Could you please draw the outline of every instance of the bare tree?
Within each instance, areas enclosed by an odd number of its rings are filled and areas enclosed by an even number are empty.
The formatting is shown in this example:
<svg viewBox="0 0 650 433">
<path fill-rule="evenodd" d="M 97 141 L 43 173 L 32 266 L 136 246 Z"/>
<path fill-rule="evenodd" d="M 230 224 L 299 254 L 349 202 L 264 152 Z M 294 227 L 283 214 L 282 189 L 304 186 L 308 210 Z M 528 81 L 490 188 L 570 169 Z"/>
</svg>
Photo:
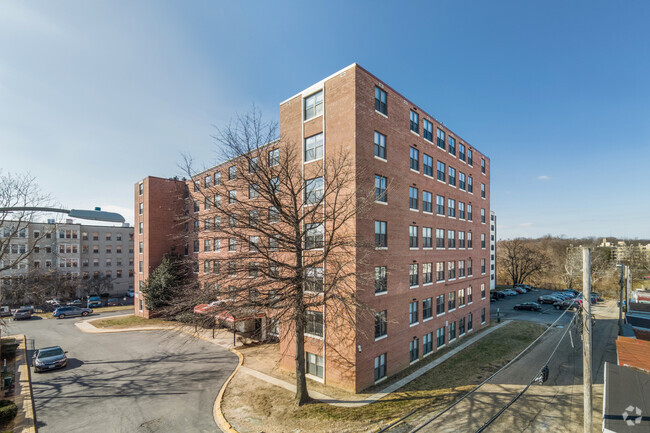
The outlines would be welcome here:
<svg viewBox="0 0 650 433">
<path fill-rule="evenodd" d="M 500 241 L 498 245 L 499 250 L 497 254 L 500 268 L 507 273 L 513 284 L 522 283 L 542 272 L 550 266 L 550 258 L 537 246 L 531 240 L 520 238 L 510 240 Z"/>
<path fill-rule="evenodd" d="M 327 325 L 329 330 L 345 329 L 344 323 L 354 323 L 360 313 L 366 311 L 357 298 L 356 284 L 365 277 L 355 272 L 360 255 L 361 243 L 357 240 L 354 227 L 355 218 L 368 202 L 369 191 L 357 191 L 352 162 L 348 154 L 328 151 L 327 155 L 308 155 L 316 161 L 303 168 L 302 143 L 293 143 L 278 137 L 277 124 L 263 122 L 258 112 L 254 110 L 248 114 L 240 116 L 226 127 L 217 131 L 215 138 L 227 163 L 222 168 L 222 173 L 230 178 L 219 185 L 206 185 L 206 173 L 198 174 L 193 170 L 191 158 L 185 156 L 184 171 L 194 182 L 191 187 L 187 229 L 193 250 L 215 251 L 228 250 L 217 259 L 193 264 L 195 272 L 200 272 L 204 288 L 223 304 L 229 312 L 244 316 L 264 311 L 268 320 L 283 324 L 281 331 L 295 342 L 296 401 L 300 406 L 309 400 L 306 383 L 305 332 L 315 333 L 322 329 L 324 321 L 323 309 L 327 307 Z"/>
</svg>

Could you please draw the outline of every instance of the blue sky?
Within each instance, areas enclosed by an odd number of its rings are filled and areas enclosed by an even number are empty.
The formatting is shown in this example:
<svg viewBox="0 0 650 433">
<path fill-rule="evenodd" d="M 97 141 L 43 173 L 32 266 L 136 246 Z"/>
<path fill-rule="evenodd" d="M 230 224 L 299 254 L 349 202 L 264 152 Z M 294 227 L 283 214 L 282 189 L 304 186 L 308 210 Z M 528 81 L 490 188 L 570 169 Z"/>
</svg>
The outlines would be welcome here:
<svg viewBox="0 0 650 433">
<path fill-rule="evenodd" d="M 147 175 L 170 176 L 182 173 L 177 166 L 181 152 L 189 152 L 209 166 L 215 159 L 214 125 L 224 125 L 236 112 L 246 112 L 255 104 L 267 119 L 279 120 L 279 102 L 355 61 L 436 117 L 492 159 L 492 207 L 499 216 L 499 238 L 540 235 L 650 237 L 650 25 L 650 1 L 557 1 L 535 2 L 509 1 L 394 1 L 269 2 L 265 1 L 33 1 L 0 0 L 0 168 L 6 171 L 33 173 L 43 188 L 68 207 L 118 210 L 133 221 L 133 184 Z"/>
</svg>

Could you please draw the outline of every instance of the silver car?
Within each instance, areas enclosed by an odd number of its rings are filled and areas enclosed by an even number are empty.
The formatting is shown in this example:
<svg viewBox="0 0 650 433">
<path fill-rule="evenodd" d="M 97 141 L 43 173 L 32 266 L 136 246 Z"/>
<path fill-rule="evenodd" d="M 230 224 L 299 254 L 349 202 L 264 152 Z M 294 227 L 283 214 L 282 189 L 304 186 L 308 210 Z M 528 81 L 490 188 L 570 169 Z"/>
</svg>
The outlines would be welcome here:
<svg viewBox="0 0 650 433">
<path fill-rule="evenodd" d="M 18 308 L 13 315 L 13 320 L 22 320 L 31 319 L 32 315 L 32 310 L 28 308 Z"/>
<path fill-rule="evenodd" d="M 67 357 L 61 347 L 57 346 L 53 346 L 36 350 L 33 357 L 34 372 L 40 372 L 60 368 L 64 368 L 67 364 Z"/>
</svg>

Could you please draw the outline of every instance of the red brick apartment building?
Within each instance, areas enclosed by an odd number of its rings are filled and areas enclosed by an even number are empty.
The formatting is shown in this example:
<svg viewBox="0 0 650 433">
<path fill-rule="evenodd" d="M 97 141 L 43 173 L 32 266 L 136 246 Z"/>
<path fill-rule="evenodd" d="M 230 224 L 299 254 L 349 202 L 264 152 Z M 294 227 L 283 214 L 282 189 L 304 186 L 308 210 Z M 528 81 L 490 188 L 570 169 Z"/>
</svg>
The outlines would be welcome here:
<svg viewBox="0 0 650 433">
<path fill-rule="evenodd" d="M 307 370 L 311 379 L 358 392 L 425 358 L 442 347 L 459 340 L 485 326 L 489 320 L 490 161 L 487 157 L 409 100 L 357 64 L 353 64 L 280 103 L 280 126 L 283 139 L 302 144 L 304 172 L 311 170 L 307 154 L 321 158 L 329 152 L 345 150 L 352 158 L 356 173 L 357 190 L 375 190 L 375 201 L 370 211 L 357 216 L 353 225 L 357 237 L 376 244 L 355 265 L 359 272 L 374 273 L 376 281 L 355 281 L 361 302 L 378 312 L 375 318 L 359 316 L 355 327 L 343 337 L 327 332 L 329 319 L 325 313 L 318 335 L 306 334 Z M 135 197 L 136 219 L 136 302 L 142 315 L 148 315 L 137 289 L 169 249 L 179 233 L 174 218 L 185 210 L 181 197 L 185 182 L 148 177 L 136 185 Z M 281 339 L 282 365 L 288 369 L 294 368 L 294 342 Z M 211 187 L 227 176 L 228 162 L 200 174 L 201 179 L 211 177 Z M 196 256 L 200 262 L 205 253 L 200 252 Z M 265 320 L 264 327 L 275 326 Z"/>
</svg>

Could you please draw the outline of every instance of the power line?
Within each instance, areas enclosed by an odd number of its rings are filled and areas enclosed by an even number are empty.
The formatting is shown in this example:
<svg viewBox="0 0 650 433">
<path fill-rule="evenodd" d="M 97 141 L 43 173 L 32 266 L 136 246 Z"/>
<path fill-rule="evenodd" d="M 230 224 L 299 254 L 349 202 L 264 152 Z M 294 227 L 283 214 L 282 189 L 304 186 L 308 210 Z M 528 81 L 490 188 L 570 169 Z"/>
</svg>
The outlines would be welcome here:
<svg viewBox="0 0 650 433">
<path fill-rule="evenodd" d="M 416 433 L 429 424 L 454 407 L 459 403 L 479 389 L 482 386 L 516 361 L 525 353 L 542 339 L 569 310 L 567 309 L 536 339 L 514 358 L 496 372 L 490 376 L 466 394 L 448 406 L 443 410 L 412 431 L 410 433 Z M 378 433 L 384 432 L 393 426 L 403 421 L 407 418 L 413 415 L 416 411 L 412 411 L 412 412 L 397 420 L 377 432 Z"/>
</svg>

